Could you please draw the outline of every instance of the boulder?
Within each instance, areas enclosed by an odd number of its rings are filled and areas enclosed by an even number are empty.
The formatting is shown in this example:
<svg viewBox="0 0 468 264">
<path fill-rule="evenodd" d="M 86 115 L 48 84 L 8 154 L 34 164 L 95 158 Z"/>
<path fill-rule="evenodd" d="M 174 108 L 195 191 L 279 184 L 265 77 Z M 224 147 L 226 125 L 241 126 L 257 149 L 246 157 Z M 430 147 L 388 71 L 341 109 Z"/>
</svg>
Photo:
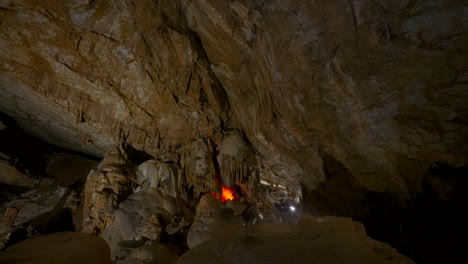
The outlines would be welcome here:
<svg viewBox="0 0 468 264">
<path fill-rule="evenodd" d="M 367 237 L 360 227 L 356 227 L 352 220 L 348 219 L 329 218 L 318 221 L 311 218 L 296 224 L 271 224 L 257 225 L 255 229 L 247 231 L 227 234 L 222 237 L 215 237 L 204 243 L 192 248 L 177 260 L 176 264 L 201 263 L 248 263 L 262 264 L 289 263 L 293 264 L 300 263 L 325 263 L 329 264 L 356 263 L 389 264 L 393 263 L 404 264 L 415 264 L 411 260 L 400 254 L 390 246 Z"/>
<path fill-rule="evenodd" d="M 83 233 L 61 232 L 26 240 L 0 252 L 0 263 L 5 264 L 80 264 L 84 263 L 89 264 L 112 264 L 110 257 L 110 251 L 108 246 L 105 241 L 92 235 Z"/>
<path fill-rule="evenodd" d="M 38 189 L 29 191 L 21 195 L 18 199 L 5 203 L 0 209 L 0 216 L 2 225 L 0 225 L 0 237 L 3 241 L 3 246 L 11 245 L 27 238 L 33 235 L 37 232 L 44 234 L 60 231 L 73 231 L 74 229 L 70 213 L 64 208 L 67 200 L 71 192 L 67 187 L 58 187 L 49 191 Z"/>
<path fill-rule="evenodd" d="M 221 203 L 210 194 L 205 194 L 200 200 L 196 210 L 196 215 L 188 234 L 187 239 L 187 244 L 190 249 L 209 240 L 219 235 L 221 230 L 225 225 L 222 216 Z"/>
<path fill-rule="evenodd" d="M 98 168 L 90 172 L 87 178 L 84 188 L 84 198 L 83 229 L 85 232 L 99 234 L 111 224 L 113 219 L 111 215 L 114 210 L 118 207 L 119 203 L 132 193 L 136 178 L 133 166 L 127 157 L 125 151 L 119 147 L 110 152 L 99 164 Z"/>
<path fill-rule="evenodd" d="M 157 241 L 165 229 L 167 222 L 176 215 L 184 215 L 183 205 L 170 196 L 165 195 L 161 192 L 152 188 L 146 188 L 131 195 L 119 205 L 117 209 L 109 213 L 109 217 L 112 221 L 101 233 L 101 237 L 110 245 L 113 258 L 117 259 L 127 255 L 128 247 L 121 244 L 133 242 L 137 243 L 144 242 L 148 240 Z"/>
<path fill-rule="evenodd" d="M 60 153 L 56 152 L 49 155 L 50 156 L 47 162 L 46 173 L 51 176 L 55 178 L 55 184 L 71 185 L 76 182 L 85 182 L 87 177 L 91 170 L 97 168 L 98 162 L 94 160 L 73 154 L 67 153 Z"/>
<path fill-rule="evenodd" d="M 13 186 L 27 188 L 29 189 L 37 187 L 40 185 L 40 180 L 33 177 L 25 174 L 19 171 L 13 164 L 6 160 L 0 158 L 0 183 Z"/>
<path fill-rule="evenodd" d="M 148 186 L 152 188 L 158 189 L 165 194 L 174 198 L 178 197 L 178 194 L 181 192 L 182 186 L 178 183 L 183 181 L 180 176 L 181 176 L 180 168 L 173 164 L 164 163 L 157 160 L 148 160 L 138 166 L 137 171 L 137 184 L 143 187 Z"/>
<path fill-rule="evenodd" d="M 185 152 L 180 161 L 185 169 L 185 185 L 189 188 L 193 187 L 194 197 L 199 197 L 201 193 L 212 192 L 221 192 L 221 186 L 216 182 L 215 173 L 215 168 L 213 162 L 213 148 L 209 140 L 197 139 L 184 147 Z"/>
</svg>

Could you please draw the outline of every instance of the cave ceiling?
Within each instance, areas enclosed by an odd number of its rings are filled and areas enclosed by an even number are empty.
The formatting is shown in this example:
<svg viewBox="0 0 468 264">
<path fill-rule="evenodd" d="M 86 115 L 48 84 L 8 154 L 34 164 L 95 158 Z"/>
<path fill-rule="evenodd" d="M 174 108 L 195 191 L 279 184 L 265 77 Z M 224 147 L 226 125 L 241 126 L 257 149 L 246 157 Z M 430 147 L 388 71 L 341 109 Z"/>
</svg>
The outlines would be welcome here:
<svg viewBox="0 0 468 264">
<path fill-rule="evenodd" d="M 177 161 L 188 146 L 199 140 L 217 145 L 233 131 L 242 135 L 256 156 L 261 180 L 279 183 L 296 192 L 301 184 L 313 189 L 326 179 L 322 157 L 329 156 L 346 168 L 356 185 L 367 191 L 394 192 L 404 195 L 419 190 L 421 177 L 430 165 L 439 161 L 456 167 L 467 164 L 468 143 L 467 34 L 466 6 L 460 1 L 344 1 L 245 1 L 191 0 L 171 1 L 52 1 L 0 1 L 0 110 L 13 117 L 24 130 L 55 145 L 101 157 L 119 143 L 126 142 L 139 151 Z"/>
</svg>

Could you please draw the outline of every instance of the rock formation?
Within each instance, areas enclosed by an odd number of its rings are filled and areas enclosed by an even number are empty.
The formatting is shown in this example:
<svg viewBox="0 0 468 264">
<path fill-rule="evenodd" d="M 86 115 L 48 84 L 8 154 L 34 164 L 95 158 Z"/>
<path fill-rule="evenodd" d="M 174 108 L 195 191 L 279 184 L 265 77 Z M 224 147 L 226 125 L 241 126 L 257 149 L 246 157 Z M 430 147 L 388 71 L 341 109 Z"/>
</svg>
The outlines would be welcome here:
<svg viewBox="0 0 468 264">
<path fill-rule="evenodd" d="M 37 187 L 40 183 L 38 179 L 33 178 L 20 172 L 13 164 L 7 160 L 0 159 L 0 171 L 2 172 L 2 176 L 0 182 L 7 185 L 20 187 L 27 188 L 32 188 Z M 8 156 L 3 156 L 6 157 L 8 160 Z"/>
<path fill-rule="evenodd" d="M 187 243 L 189 248 L 192 248 L 209 240 L 217 236 L 222 229 L 222 225 L 223 223 L 221 206 L 220 202 L 210 195 L 206 194 L 201 198 L 196 211 L 196 215 L 187 237 Z"/>
<path fill-rule="evenodd" d="M 138 166 L 137 175 L 137 184 L 143 188 L 148 187 L 161 190 L 165 194 L 174 198 L 178 197 L 183 189 L 183 184 L 184 180 L 181 176 L 180 169 L 176 165 L 164 163 L 156 160 L 150 160 L 145 162 Z"/>
<path fill-rule="evenodd" d="M 237 185 L 243 187 L 247 195 L 252 196 L 254 195 L 248 191 L 256 190 L 259 183 L 257 162 L 250 147 L 238 133 L 232 133 L 224 138 L 217 148 L 218 152 L 217 161 L 220 167 L 220 171 L 219 172 L 221 177 L 222 183 L 228 186 Z"/>
<path fill-rule="evenodd" d="M 0 5 L 0 202 L 10 202 L 29 189 L 65 186 L 75 192 L 75 208 L 84 208 L 83 230 L 100 234 L 116 222 L 116 213 L 123 219 L 136 212 L 119 207 L 145 197 L 167 200 L 169 211 L 185 213 L 195 208 L 200 198 L 207 193 L 220 196 L 226 187 L 269 219 L 280 219 L 282 205 L 302 204 L 301 210 L 317 215 L 336 215 L 352 217 L 363 222 L 371 236 L 390 243 L 418 261 L 457 259 L 462 237 L 455 229 L 467 219 L 464 214 L 467 183 L 463 176 L 468 165 L 467 52 L 468 46 L 466 4 L 457 0 L 378 0 L 252 1 L 186 0 L 132 1 L 128 0 L 66 1 L 4 0 Z M 438 208 L 437 215 L 448 214 L 461 221 L 438 219 L 454 230 L 445 233 L 439 228 L 437 243 L 421 242 L 431 249 L 445 247 L 443 252 L 414 247 L 413 231 L 429 215 L 433 204 Z M 149 211 L 135 226 L 154 240 L 158 229 Z M 73 174 L 60 169 L 67 164 L 63 147 L 82 170 Z M 37 140 L 9 140 L 24 134 L 21 130 L 56 146 L 45 152 L 46 144 Z M 105 159 L 88 177 L 83 194 L 81 188 L 95 157 Z M 110 154 L 117 146 L 125 146 L 125 152 Z M 425 220 L 428 229 L 433 223 Z"/>
<path fill-rule="evenodd" d="M 25 193 L 13 201 L 3 204 L 0 208 L 2 215 L 0 215 L 0 249 L 18 242 L 37 233 L 46 234 L 58 231 L 74 231 L 72 226 L 67 227 L 64 225 L 72 225 L 72 219 L 67 219 L 66 209 L 67 205 L 66 203 L 70 193 L 70 189 L 63 187 L 47 191 L 43 190 L 32 190 Z"/>
<path fill-rule="evenodd" d="M 185 147 L 184 156 L 182 157 L 181 163 L 185 170 L 186 180 L 184 181 L 187 189 L 193 187 L 193 191 L 197 197 L 202 193 L 208 191 L 220 192 L 220 187 L 217 183 L 214 176 L 215 170 L 213 162 L 213 150 L 210 146 L 209 143 L 202 139 L 198 139 Z"/>
<path fill-rule="evenodd" d="M 365 235 L 365 230 L 358 224 L 349 219 L 343 218 L 313 220 L 309 219 L 297 224 L 276 224 L 263 226 L 248 233 L 241 232 L 231 237 L 215 238 L 191 250 L 176 261 L 177 264 L 192 263 L 294 263 L 392 263 L 409 264 L 414 262 L 407 258 L 398 254 L 395 250 L 387 245 L 371 239 Z"/>
<path fill-rule="evenodd" d="M 15 263 L 56 264 L 60 264 L 64 263 L 75 264 L 85 263 L 92 264 L 111 264 L 109 247 L 103 240 L 88 234 L 81 233 L 61 232 L 29 240 L 15 245 L 0 253 L 0 262 L 5 264 L 10 263 Z"/>
<path fill-rule="evenodd" d="M 113 210 L 117 208 L 120 203 L 131 194 L 136 178 L 134 173 L 130 166 L 129 161 L 121 149 L 117 149 L 105 157 L 98 167 L 96 171 L 92 171 L 88 176 L 84 189 L 85 200 L 84 201 L 84 214 L 83 231 L 98 234 L 112 223 L 112 219 L 111 214 Z"/>
</svg>

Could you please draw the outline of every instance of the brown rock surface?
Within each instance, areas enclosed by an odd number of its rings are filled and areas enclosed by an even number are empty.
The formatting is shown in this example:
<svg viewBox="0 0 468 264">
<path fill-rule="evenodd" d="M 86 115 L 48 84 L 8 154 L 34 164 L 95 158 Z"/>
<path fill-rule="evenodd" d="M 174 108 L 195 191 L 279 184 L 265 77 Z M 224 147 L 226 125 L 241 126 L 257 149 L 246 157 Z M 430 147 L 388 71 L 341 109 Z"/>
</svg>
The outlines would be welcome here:
<svg viewBox="0 0 468 264">
<path fill-rule="evenodd" d="M 161 7 L 150 0 L 137 4 L 125 1 L 113 3 L 107 2 L 51 1 L 40 3 L 33 1 L 3 1 L 1 5 L 0 56 L 2 61 L 1 68 L 0 84 L 2 110 L 13 116 L 28 132 L 58 145 L 102 156 L 123 137 L 135 147 L 156 154 L 161 145 L 168 146 L 185 142 L 220 126 L 220 117 L 225 119 L 226 102 L 217 99 L 223 95 L 218 93 L 219 85 L 209 69 L 206 57 L 194 48 L 190 36 L 171 27 L 168 23 Z M 46 128 L 40 126 L 45 123 L 49 124 Z"/>
<path fill-rule="evenodd" d="M 84 188 L 84 196 L 83 231 L 90 233 L 99 234 L 112 224 L 113 219 L 112 212 L 118 207 L 119 203 L 125 199 L 132 193 L 136 178 L 133 168 L 125 153 L 119 148 L 107 155 L 99 164 L 98 168 L 90 172 L 87 178 Z"/>
<path fill-rule="evenodd" d="M 40 181 L 22 173 L 12 164 L 6 160 L 0 159 L 0 183 L 6 184 L 12 186 L 22 187 L 27 188 L 31 188 L 39 186 Z"/>
<path fill-rule="evenodd" d="M 209 240 L 214 238 L 219 235 L 222 231 L 227 232 L 231 229 L 226 229 L 223 220 L 222 216 L 221 203 L 217 200 L 210 194 L 206 194 L 202 196 L 196 210 L 196 215 L 192 224 L 189 231 L 187 238 L 187 244 L 190 249 Z"/>
<path fill-rule="evenodd" d="M 38 238 L 34 238 L 20 243 L 5 250 L 0 253 L 0 263 L 7 264 L 25 264 L 29 263 L 40 264 L 61 264 L 65 263 L 72 264 L 76 263 L 101 264 L 111 264 L 109 246 L 101 239 L 88 234 L 67 232 L 65 233 L 56 233 Z"/>
<path fill-rule="evenodd" d="M 96 168 L 99 162 L 87 159 L 81 156 L 71 154 L 67 153 L 53 153 L 49 159 L 47 164 L 46 171 L 47 174 L 55 178 L 55 183 L 58 184 L 70 185 L 76 182 L 85 182 L 86 178 L 92 169 Z"/>
<path fill-rule="evenodd" d="M 466 164 L 468 150 L 466 121 L 468 90 L 466 86 L 467 70 L 466 8 L 458 1 L 381 1 L 375 2 L 359 1 L 270 1 L 266 4 L 204 0 L 200 1 L 186 1 L 184 8 L 189 25 L 198 34 L 212 64 L 212 69 L 226 90 L 234 117 L 244 129 L 249 139 L 264 158 L 264 163 L 271 166 L 273 172 L 290 181 L 297 179 L 311 187 L 323 180 L 322 157 L 324 153 L 333 156 L 349 170 L 358 185 L 372 191 L 390 191 L 405 193 L 419 189 L 420 174 L 433 162 L 442 161 L 457 166 Z"/>
<path fill-rule="evenodd" d="M 32 235 L 36 231 L 45 234 L 58 231 L 68 231 L 74 227 L 67 227 L 67 217 L 64 206 L 65 207 L 66 201 L 70 194 L 70 189 L 63 187 L 59 187 L 49 190 L 39 190 L 37 189 L 26 192 L 16 199 L 12 201 L 0 205 L 0 250 L 9 242 L 16 243 Z M 17 231 L 25 230 L 29 228 L 26 235 L 15 238 L 13 234 Z"/>
<path fill-rule="evenodd" d="M 61 187 L 50 190 L 33 190 L 25 193 L 19 198 L 13 201 L 5 203 L 1 208 L 4 213 L 11 207 L 17 208 L 18 212 L 15 218 L 14 225 L 20 226 L 23 224 L 33 222 L 35 221 L 45 223 L 49 220 L 46 215 L 53 214 L 55 213 L 63 207 L 70 192 L 69 188 Z M 0 232 L 6 231 L 1 228 Z"/>
<path fill-rule="evenodd" d="M 210 136 L 227 126 L 241 128 L 255 148 L 266 171 L 265 175 L 298 189 L 299 182 L 315 188 L 325 177 L 322 167 L 322 154 L 331 155 L 348 169 L 357 184 L 367 190 L 406 193 L 419 189 L 421 175 L 431 163 L 442 161 L 456 167 L 467 163 L 466 90 L 466 11 L 460 1 L 382 1 L 378 2 L 336 1 L 245 3 L 241 1 L 222 2 L 211 0 L 174 2 L 170 1 L 133 3 L 129 1 L 103 1 L 79 2 L 48 1 L 39 3 L 25 0 L 1 2 L 0 57 L 2 61 L 0 79 L 1 109 L 16 118 L 21 126 L 33 134 L 59 145 L 101 156 L 123 139 L 136 148 L 154 155 L 202 136 Z"/>
<path fill-rule="evenodd" d="M 175 262 L 179 264 L 190 263 L 321 263 L 333 264 L 344 263 L 405 263 L 409 264 L 414 262 L 399 254 L 391 247 L 383 243 L 373 240 L 366 236 L 362 229 L 361 225 L 357 225 L 352 220 L 344 218 L 331 218 L 333 219 L 310 220 L 297 224 L 280 224 L 260 225 L 255 229 L 248 232 L 240 232 L 233 234 L 225 234 L 194 247 Z"/>
<path fill-rule="evenodd" d="M 363 217 L 387 202 L 399 208 L 425 191 L 424 178 L 436 164 L 443 164 L 449 168 L 465 168 L 468 164 L 468 100 L 467 31 L 468 19 L 466 3 L 457 0 L 399 1 L 323 0 L 309 1 L 181 0 L 141 1 L 119 0 L 109 1 L 8 0 L 0 2 L 0 110 L 11 116 L 28 132 L 53 144 L 101 157 L 121 142 L 185 174 L 177 184 L 192 192 L 192 197 L 197 198 L 206 191 L 219 191 L 220 187 L 211 175 L 221 172 L 240 172 L 236 175 L 221 175 L 229 184 L 247 176 L 249 186 L 260 181 L 298 199 L 304 193 L 306 207 L 322 206 L 336 214 Z M 239 150 L 248 150 L 250 157 L 236 156 L 235 162 L 224 161 L 223 146 L 233 130 L 244 143 L 238 144 Z M 376 223 L 390 214 L 378 211 Z M 0 132 L 7 131 L 10 124 L 1 122 Z"/>
</svg>

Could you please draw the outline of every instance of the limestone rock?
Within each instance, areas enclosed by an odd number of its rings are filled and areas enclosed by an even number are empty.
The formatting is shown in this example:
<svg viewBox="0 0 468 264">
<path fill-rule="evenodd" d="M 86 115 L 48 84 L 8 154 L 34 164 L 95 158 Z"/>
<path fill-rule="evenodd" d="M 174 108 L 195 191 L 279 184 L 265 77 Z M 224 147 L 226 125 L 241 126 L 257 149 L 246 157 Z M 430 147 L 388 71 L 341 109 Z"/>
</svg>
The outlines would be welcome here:
<svg viewBox="0 0 468 264">
<path fill-rule="evenodd" d="M 84 192 L 85 198 L 83 220 L 83 231 L 96 234 L 103 238 L 110 246 L 112 259 L 116 261 L 121 261 L 126 258 L 135 247 L 140 246 L 147 241 L 157 242 L 166 231 L 166 227 L 175 217 L 192 218 L 191 210 L 186 201 L 182 200 L 179 194 L 185 190 L 185 185 L 180 186 L 179 182 L 186 182 L 181 170 L 174 164 L 153 160 L 147 161 L 135 168 L 128 158 L 126 152 L 123 148 L 119 148 L 114 152 L 109 153 L 99 164 L 97 169 L 91 172 L 87 179 Z"/>
<path fill-rule="evenodd" d="M 82 156 L 66 153 L 53 153 L 49 158 L 47 163 L 46 172 L 49 176 L 55 177 L 55 184 L 59 184 L 68 185 L 72 184 L 76 182 L 85 182 L 87 177 L 91 170 L 97 167 L 98 163 L 97 161 L 85 158 Z"/>
<path fill-rule="evenodd" d="M 124 201 L 120 203 L 118 208 L 108 214 L 111 221 L 102 232 L 101 237 L 110 245 L 113 259 L 123 258 L 126 254 L 124 247 L 122 245 L 123 242 L 134 242 L 150 240 L 154 241 L 158 241 L 160 236 L 163 232 L 169 219 L 175 216 L 183 216 L 185 211 L 182 204 L 175 199 L 153 188 L 147 188 L 134 193 L 128 197 Z"/>
<path fill-rule="evenodd" d="M 210 69 L 206 55 L 195 40 L 180 23 L 172 25 L 167 18 L 179 15 L 175 2 L 168 2 L 164 9 L 155 2 L 147 2 L 143 5 L 134 5 L 129 2 L 55 2 L 47 6 L 38 6 L 33 0 L 20 3 L 12 1 L 2 2 L 2 25 L 0 33 L 0 55 L 3 69 L 0 78 L 0 100 L 1 110 L 12 116 L 30 133 L 55 144 L 102 157 L 125 137 L 132 146 L 155 155 L 162 152 L 157 148 L 189 142 L 194 138 L 220 128 L 221 118 L 226 119 L 227 104 L 224 91 Z M 15 14 L 21 14 L 24 24 L 17 23 Z M 49 123 L 50 127 L 38 129 L 41 122 Z M 21 72 L 22 77 L 15 77 L 14 71 Z M 49 18 L 44 12 L 54 12 Z M 24 10 L 35 10 L 30 13 Z"/>
<path fill-rule="evenodd" d="M 399 253 L 396 250 L 385 244 L 374 240 L 366 236 L 360 231 L 355 229 L 352 220 L 345 220 L 329 219 L 329 222 L 308 221 L 297 224 L 284 224 L 258 225 L 256 229 L 248 233 L 242 232 L 221 238 L 215 238 L 191 249 L 177 260 L 177 264 L 190 263 L 328 263 L 332 264 L 345 263 L 415 263 Z"/>
<path fill-rule="evenodd" d="M 192 142 L 192 143 L 185 147 L 185 152 L 183 157 L 182 164 L 185 168 L 186 186 L 190 189 L 193 185 L 194 196 L 197 197 L 202 193 L 211 192 L 215 192 L 219 193 L 221 189 L 220 185 L 216 182 L 215 175 L 215 170 L 213 162 L 213 148 L 210 143 L 210 141 L 199 139 Z"/>
<path fill-rule="evenodd" d="M 12 164 L 6 160 L 0 159 L 0 183 L 6 184 L 8 185 L 27 188 L 31 188 L 38 187 L 40 183 L 40 180 L 30 176 L 26 175 L 21 172 Z"/>
<path fill-rule="evenodd" d="M 168 248 L 161 244 L 157 244 L 153 245 L 146 245 L 139 247 L 132 251 L 132 254 L 123 260 L 116 262 L 118 264 L 169 264 L 174 263 L 178 256 L 170 252 Z"/>
<path fill-rule="evenodd" d="M 144 187 L 148 186 L 152 188 L 158 189 L 165 194 L 170 196 L 174 198 L 178 197 L 184 186 L 182 184 L 178 184 L 184 182 L 179 168 L 173 164 L 164 163 L 157 160 L 149 160 L 139 165 L 137 171 L 137 181 L 138 185 Z"/>
<path fill-rule="evenodd" d="M 14 225 L 19 226 L 25 223 L 31 222 L 31 221 L 40 216 L 45 214 L 52 213 L 63 206 L 67 198 L 70 193 L 70 189 L 63 187 L 56 188 L 58 189 L 48 191 L 38 190 L 33 190 L 28 192 L 24 194 L 18 199 L 14 201 L 3 204 L 4 208 L 9 208 L 14 207 L 18 209 L 18 213 L 14 221 Z"/>
<path fill-rule="evenodd" d="M 190 249 L 209 240 L 219 235 L 218 233 L 223 226 L 223 223 L 221 207 L 221 203 L 217 200 L 210 194 L 205 194 L 200 200 L 196 210 L 196 215 L 188 234 L 187 239 L 187 244 Z"/>
<path fill-rule="evenodd" d="M 467 143 L 466 108 L 463 103 L 468 97 L 465 80 L 467 75 L 466 56 L 467 38 L 463 3 L 455 1 L 404 1 L 400 2 L 390 1 L 369 2 L 357 1 L 269 1 L 265 3 L 247 3 L 240 1 L 226 3 L 215 0 L 183 1 L 185 14 L 190 28 L 199 34 L 202 44 L 210 59 L 212 69 L 226 90 L 234 119 L 239 123 L 251 143 L 262 158 L 263 165 L 273 171 L 279 184 L 299 189 L 296 180 L 312 190 L 325 180 L 321 158 L 325 154 L 333 156 L 350 171 L 356 185 L 368 190 L 382 192 L 396 192 L 402 195 L 419 189 L 421 176 L 431 163 L 441 160 L 455 166 L 467 164 Z"/>
<path fill-rule="evenodd" d="M 66 201 L 64 205 L 64 208 L 70 212 L 71 212 L 71 216 L 73 224 L 75 231 L 77 231 L 81 232 L 83 228 L 83 202 L 84 200 L 82 196 L 77 194 L 76 192 L 72 190 Z"/>
<path fill-rule="evenodd" d="M 350 218 L 330 216 L 326 216 L 317 218 L 312 217 L 309 215 L 304 215 L 300 221 L 302 223 L 315 223 L 319 222 L 321 223 L 325 223 L 326 227 L 331 230 L 340 231 L 351 231 L 356 233 L 364 237 L 366 236 L 366 232 L 365 228 L 362 223 L 358 222 L 359 221 L 354 221 Z"/>
<path fill-rule="evenodd" d="M 229 131 L 237 130 L 255 158 L 259 180 L 284 187 L 276 194 L 300 199 L 302 193 L 314 193 L 312 201 L 325 202 L 342 215 L 363 215 L 354 208 L 380 209 L 382 203 L 365 199 L 367 194 L 397 197 L 394 203 L 401 207 L 419 195 L 423 187 L 423 176 L 435 164 L 442 163 L 452 167 L 462 167 L 468 165 L 467 52 L 468 47 L 466 5 L 459 0 L 395 1 L 391 0 L 365 1 L 356 0 L 340 1 L 317 0 L 313 1 L 223 1 L 215 0 L 145 1 L 141 5 L 127 0 L 101 1 L 52 1 L 39 5 L 33 0 L 11 1 L 0 2 L 0 110 L 10 115 L 29 133 L 60 146 L 102 157 L 111 149 L 122 142 L 163 161 L 180 165 L 186 176 L 178 185 L 191 192 L 187 201 L 206 192 L 221 192 L 213 174 L 217 173 L 215 151 Z M 106 179 L 98 169 L 90 178 L 87 198 L 94 194 L 95 207 L 85 200 L 86 208 L 94 208 L 91 213 L 100 229 L 106 225 L 106 209 L 113 209 L 130 194 L 128 179 L 116 179 L 111 183 L 99 183 L 97 179 Z M 223 160 L 220 155 L 226 183 L 239 182 L 233 171 L 251 175 L 237 161 Z M 345 185 L 329 184 L 341 176 Z"/>
<path fill-rule="evenodd" d="M 120 147 L 113 152 L 109 153 L 100 163 L 96 171 L 91 171 L 87 178 L 85 185 L 84 192 L 85 196 L 84 207 L 83 231 L 85 232 L 98 234 L 113 222 L 112 213 L 125 198 L 132 193 L 136 178 L 133 166 L 127 158 L 125 153 Z"/>
<path fill-rule="evenodd" d="M 79 264 L 83 263 L 94 264 L 111 264 L 110 253 L 109 248 L 105 242 L 101 239 L 91 235 L 82 233 L 77 233 L 65 232 L 63 233 L 57 233 L 27 240 L 13 246 L 1 252 L 0 253 L 0 263 L 8 264 L 9 263 L 25 264 L 29 263 L 40 264 Z"/>
<path fill-rule="evenodd" d="M 189 219 L 183 218 L 173 218 L 173 222 L 168 224 L 165 229 L 166 231 L 169 235 L 182 234 L 188 234 L 188 229 L 191 225 L 192 224 L 190 220 L 189 222 Z"/>
<path fill-rule="evenodd" d="M 247 194 L 251 195 L 253 190 L 255 190 L 259 180 L 256 165 L 256 161 L 251 148 L 238 132 L 234 132 L 224 138 L 221 143 L 217 146 L 218 154 L 217 158 L 220 169 L 221 178 L 223 183 L 228 186 L 232 186 L 236 184 L 245 188 Z"/>
<path fill-rule="evenodd" d="M 70 194 L 70 189 L 63 187 L 58 187 L 58 188 L 46 191 L 38 189 L 29 191 L 23 194 L 16 200 L 3 204 L 0 209 L 0 216 L 2 225 L 0 225 L 0 242 L 4 241 L 4 246 L 8 243 L 9 238 L 12 233 L 20 229 L 30 228 L 29 232 L 36 230 L 46 233 L 48 232 L 52 232 L 65 223 L 61 223 L 64 210 L 64 206 L 68 197 Z M 25 235 L 22 239 L 26 239 Z"/>
<path fill-rule="evenodd" d="M 146 2 L 144 7 L 126 2 L 55 2 L 39 8 L 34 1 L 6 1 L 1 4 L 0 58 L 2 62 L 0 78 L 0 109 L 12 116 L 29 132 L 58 145 L 101 156 L 123 139 L 137 149 L 156 156 L 196 140 L 213 137 L 227 127 L 243 130 L 266 173 L 261 177 L 270 178 L 300 194 L 300 184 L 312 190 L 327 178 L 323 169 L 323 155 L 330 155 L 349 170 L 355 184 L 367 191 L 393 192 L 405 195 L 420 190 L 422 176 L 431 164 L 442 161 L 454 167 L 467 164 L 466 87 L 466 43 L 464 7 L 461 1 L 381 1 L 377 2 L 343 1 L 286 2 L 277 0 L 266 3 L 221 2 L 217 0 Z"/>
</svg>

